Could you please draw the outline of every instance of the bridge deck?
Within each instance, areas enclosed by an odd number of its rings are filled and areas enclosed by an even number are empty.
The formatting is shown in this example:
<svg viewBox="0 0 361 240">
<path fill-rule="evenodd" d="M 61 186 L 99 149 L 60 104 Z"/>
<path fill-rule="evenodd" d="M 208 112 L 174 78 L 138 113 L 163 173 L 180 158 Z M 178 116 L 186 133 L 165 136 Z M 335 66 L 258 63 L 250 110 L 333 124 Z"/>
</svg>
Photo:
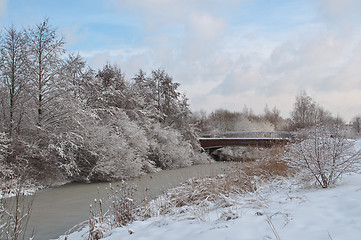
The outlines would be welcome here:
<svg viewBox="0 0 361 240">
<path fill-rule="evenodd" d="M 199 138 L 200 143 L 202 148 L 204 149 L 217 148 L 228 146 L 247 146 L 260 147 L 264 147 L 268 148 L 277 145 L 285 145 L 289 142 L 289 138 Z"/>
</svg>

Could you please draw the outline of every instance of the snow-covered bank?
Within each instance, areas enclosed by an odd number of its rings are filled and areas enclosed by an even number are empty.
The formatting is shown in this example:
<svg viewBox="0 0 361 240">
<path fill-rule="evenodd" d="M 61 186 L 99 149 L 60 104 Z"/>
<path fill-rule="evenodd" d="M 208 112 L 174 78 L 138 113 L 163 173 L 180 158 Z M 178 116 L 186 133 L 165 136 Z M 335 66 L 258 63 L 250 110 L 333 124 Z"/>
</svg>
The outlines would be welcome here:
<svg viewBox="0 0 361 240">
<path fill-rule="evenodd" d="M 318 188 L 314 185 L 310 187 L 308 180 L 301 183 L 299 176 L 302 172 L 294 178 L 284 177 L 283 173 L 291 171 L 284 162 L 278 162 L 274 156 L 248 165 L 243 164 L 239 169 L 235 164 L 231 171 L 226 174 L 215 178 L 201 179 L 192 179 L 181 186 L 168 192 L 153 201 L 145 207 L 146 211 L 141 211 L 138 220 L 123 228 L 116 228 L 103 234 L 105 240 L 126 239 L 284 239 L 358 239 L 361 234 L 361 206 L 359 202 L 361 198 L 361 175 L 360 168 L 356 167 L 353 174 L 344 174 L 338 179 L 337 184 L 330 185 L 329 188 Z M 69 235 L 68 240 L 81 239 L 88 239 L 88 228 Z M 359 151 L 361 147 L 360 139 L 355 146 L 355 150 Z M 104 225 L 99 225 L 100 229 L 111 229 Z M 145 220 L 143 216 L 150 216 L 152 217 Z"/>
<path fill-rule="evenodd" d="M 278 182 L 266 186 L 255 193 L 251 193 L 237 197 L 235 205 L 219 208 L 210 206 L 190 208 L 186 212 L 179 211 L 178 215 L 170 215 L 151 218 L 144 221 L 136 221 L 127 227 L 115 229 L 109 232 L 104 239 L 110 240 L 121 239 L 242 239 L 277 239 L 277 233 L 281 239 L 350 239 L 358 239 L 361 235 L 361 174 L 346 175 L 340 185 L 327 189 L 300 189 L 291 182 Z M 75 233 L 68 237 L 69 240 L 76 239 L 88 239 L 87 228 Z"/>
</svg>

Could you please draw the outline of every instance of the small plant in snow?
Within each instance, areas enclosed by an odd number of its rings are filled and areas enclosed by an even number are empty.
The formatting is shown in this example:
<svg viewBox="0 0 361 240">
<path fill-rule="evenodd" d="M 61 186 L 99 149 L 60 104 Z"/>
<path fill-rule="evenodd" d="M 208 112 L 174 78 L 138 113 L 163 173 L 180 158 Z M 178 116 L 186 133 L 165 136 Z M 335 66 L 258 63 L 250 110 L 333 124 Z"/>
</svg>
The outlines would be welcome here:
<svg viewBox="0 0 361 240">
<path fill-rule="evenodd" d="M 121 184 L 114 187 L 110 184 L 108 195 L 109 210 L 104 213 L 104 208 L 103 203 L 101 199 L 94 199 L 94 205 L 90 205 L 90 215 L 88 223 L 89 229 L 89 240 L 97 240 L 103 238 L 105 233 L 110 230 L 117 227 L 123 227 L 135 220 L 136 212 L 136 206 L 134 200 L 135 186 L 128 186 L 123 180 Z"/>
<path fill-rule="evenodd" d="M 89 233 L 88 240 L 97 240 L 103 238 L 106 231 L 110 230 L 107 223 L 106 218 L 106 213 L 103 212 L 103 208 L 102 201 L 101 199 L 95 199 L 94 201 L 94 205 L 90 205 L 90 216 L 88 224 L 89 226 Z"/>
<path fill-rule="evenodd" d="M 298 142 L 289 145 L 286 150 L 285 158 L 291 166 L 301 169 L 302 174 L 308 175 L 314 178 L 321 187 L 326 188 L 330 185 L 335 183 L 338 178 L 343 174 L 358 171 L 361 158 L 361 152 L 355 150 L 354 145 L 356 142 L 347 138 L 347 131 L 339 125 L 329 126 L 319 125 L 315 127 L 298 133 Z"/>
<path fill-rule="evenodd" d="M 13 240 L 24 239 L 28 223 L 31 213 L 32 206 L 34 198 L 31 196 L 26 196 L 24 189 L 20 186 L 13 186 L 13 189 L 2 189 L 0 193 L 0 239 Z"/>
<path fill-rule="evenodd" d="M 125 226 L 131 222 L 135 220 L 135 213 L 136 207 L 134 199 L 135 190 L 136 190 L 135 186 L 128 186 L 123 180 L 121 184 L 114 187 L 111 184 L 109 188 L 110 189 L 109 198 L 109 203 L 113 219 L 111 223 L 112 227 L 121 227 Z"/>
</svg>

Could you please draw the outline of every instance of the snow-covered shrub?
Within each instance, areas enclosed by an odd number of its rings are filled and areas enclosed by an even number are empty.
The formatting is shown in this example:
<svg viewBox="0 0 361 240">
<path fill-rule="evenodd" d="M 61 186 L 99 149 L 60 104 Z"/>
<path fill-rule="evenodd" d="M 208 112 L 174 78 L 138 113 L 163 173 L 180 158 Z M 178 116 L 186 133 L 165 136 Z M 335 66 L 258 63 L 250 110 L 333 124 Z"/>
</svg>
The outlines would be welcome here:
<svg viewBox="0 0 361 240">
<path fill-rule="evenodd" d="M 163 128 L 160 124 L 155 124 L 151 130 L 150 143 L 150 151 L 149 158 L 155 162 L 157 167 L 164 169 L 173 169 L 192 165 L 193 149 L 190 143 L 182 137 L 182 136 L 177 130 L 170 128 Z"/>
<path fill-rule="evenodd" d="M 202 164 L 209 163 L 213 161 L 212 159 L 207 153 L 203 152 L 197 152 L 195 151 L 192 157 L 192 163 L 195 164 Z"/>
<path fill-rule="evenodd" d="M 62 173 L 64 177 L 69 180 L 76 181 L 87 181 L 90 174 L 96 164 L 98 157 L 96 153 L 92 151 L 88 144 L 86 134 L 82 135 L 76 132 L 64 132 L 57 135 L 53 135 L 48 146 L 49 153 L 54 159 L 59 169 Z"/>
<path fill-rule="evenodd" d="M 0 161 L 3 161 L 7 156 L 9 152 L 9 149 L 11 141 L 7 136 L 7 134 L 3 132 L 0 132 Z"/>
<path fill-rule="evenodd" d="M 95 151 L 98 156 L 98 161 L 96 165 L 91 174 L 90 179 L 94 181 L 109 181 L 117 179 L 122 179 L 133 176 L 139 175 L 141 171 L 141 162 L 137 158 L 136 154 L 133 149 L 129 148 L 129 147 L 124 137 L 116 132 L 113 132 L 109 126 L 98 127 L 98 128 L 94 130 L 94 136 L 92 140 L 92 147 Z"/>
<path fill-rule="evenodd" d="M 113 110 L 102 117 L 103 125 L 95 128 L 92 132 L 89 140 L 91 148 L 98 156 L 99 159 L 96 166 L 93 170 L 90 176 L 92 180 L 107 181 L 118 179 L 123 179 L 138 176 L 148 170 L 148 171 L 152 169 L 152 163 L 148 160 L 147 156 L 149 145 L 144 132 L 136 123 L 129 120 L 125 113 L 120 110 Z"/>
<path fill-rule="evenodd" d="M 57 165 L 57 159 L 54 158 L 48 148 L 49 141 L 49 137 L 44 133 L 40 133 L 34 137 L 34 140 L 18 140 L 13 143 L 13 148 L 15 153 L 12 157 L 12 169 L 14 170 L 16 177 L 20 180 L 28 180 L 34 183 L 41 185 L 46 185 L 59 178 L 61 174 L 59 169 Z"/>
<path fill-rule="evenodd" d="M 5 134 L 1 134 L 0 145 L 0 186 L 8 185 L 21 184 L 22 186 L 37 183 L 41 185 L 46 178 L 48 183 L 59 173 L 56 165 L 52 158 L 51 158 L 47 149 L 47 145 L 48 139 L 39 133 L 39 138 L 32 137 L 35 139 L 30 141 L 16 137 L 10 140 Z"/>
<path fill-rule="evenodd" d="M 355 141 L 347 138 L 347 130 L 339 125 L 328 126 L 318 125 L 310 129 L 304 130 L 298 133 L 298 140 L 294 143 L 288 145 L 285 154 L 285 158 L 291 166 L 301 169 L 303 177 L 306 175 L 314 178 L 318 184 L 324 188 L 326 188 L 330 185 L 335 183 L 338 178 L 343 174 L 356 171 L 360 167 L 361 153 L 360 151 L 356 151 L 354 147 Z"/>
<path fill-rule="evenodd" d="M 7 165 L 6 159 L 10 153 L 11 151 L 11 141 L 4 132 L 0 132 L 0 174 L 0 178 L 1 182 L 5 182 L 3 180 L 6 179 L 12 176 L 13 174 L 13 172 L 11 168 L 10 170 L 8 163 Z"/>
</svg>

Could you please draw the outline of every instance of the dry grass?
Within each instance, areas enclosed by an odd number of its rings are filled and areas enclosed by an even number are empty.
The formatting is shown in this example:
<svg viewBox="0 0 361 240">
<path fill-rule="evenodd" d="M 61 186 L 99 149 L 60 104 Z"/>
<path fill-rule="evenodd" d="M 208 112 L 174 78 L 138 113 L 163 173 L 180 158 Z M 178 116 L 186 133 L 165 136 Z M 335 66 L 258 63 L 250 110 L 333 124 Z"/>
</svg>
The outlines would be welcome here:
<svg viewBox="0 0 361 240">
<path fill-rule="evenodd" d="M 96 240 L 100 239 L 104 237 L 104 233 L 108 230 L 108 226 L 106 216 L 103 210 L 103 207 L 101 199 L 97 200 L 96 198 L 94 201 L 94 205 L 90 205 L 90 215 L 88 224 L 89 228 L 89 233 L 88 240 Z"/>
<path fill-rule="evenodd" d="M 108 196 L 109 200 L 110 211 L 113 217 L 111 224 L 111 228 L 117 227 L 121 227 L 125 226 L 135 220 L 135 211 L 136 207 L 135 203 L 134 196 L 136 189 L 134 185 L 129 186 L 123 181 L 122 183 L 114 187 L 110 184 Z"/>
<path fill-rule="evenodd" d="M 288 166 L 286 162 L 280 160 L 283 153 L 283 148 L 275 148 L 268 152 L 268 155 L 256 161 L 248 162 L 234 162 L 228 169 L 226 174 L 211 178 L 197 178 L 191 179 L 184 183 L 179 187 L 172 189 L 143 208 L 141 212 L 145 218 L 149 217 L 162 215 L 171 213 L 177 209 L 188 206 L 205 206 L 209 203 L 213 203 L 225 207 L 234 205 L 228 196 L 242 194 L 256 191 L 261 183 L 268 182 L 281 177 L 286 177 L 293 174 L 293 170 Z"/>
<path fill-rule="evenodd" d="M 90 230 L 89 239 L 94 240 L 101 238 L 107 228 L 122 227 L 130 223 L 136 219 L 146 219 L 150 217 L 175 213 L 192 212 L 195 218 L 204 221 L 210 210 L 211 205 L 222 207 L 230 207 L 236 205 L 236 198 L 229 197 L 256 191 L 261 184 L 282 177 L 286 177 L 292 173 L 292 169 L 284 162 L 279 160 L 284 152 L 283 148 L 274 148 L 267 152 L 263 158 L 256 161 L 244 162 L 233 162 L 225 174 L 210 178 L 194 178 L 189 180 L 178 187 L 169 190 L 163 195 L 141 207 L 137 208 L 133 201 L 134 186 L 127 186 L 124 182 L 119 186 L 109 188 L 109 214 L 103 212 L 101 202 L 96 202 L 91 210 L 91 216 L 89 222 L 89 226 Z M 232 214 L 231 219 L 239 216 Z M 229 213 L 225 219 L 228 220 Z"/>
<path fill-rule="evenodd" d="M 111 229 L 118 227 L 123 227 L 135 220 L 136 207 L 133 199 L 135 191 L 135 186 L 128 186 L 124 181 L 120 184 L 115 186 L 110 185 L 108 191 L 108 199 L 107 203 L 109 209 L 106 211 L 104 211 L 103 201 L 99 198 L 94 200 L 94 204 L 90 206 L 90 215 L 88 223 L 89 229 L 89 233 L 88 240 L 97 240 L 103 238 L 105 233 Z"/>
<path fill-rule="evenodd" d="M 294 174 L 294 169 L 289 166 L 286 161 L 283 161 L 284 147 L 275 147 L 267 151 L 265 155 L 261 158 L 255 161 L 245 163 L 242 165 L 242 169 L 245 174 L 249 176 L 256 176 L 261 177 L 266 180 L 268 179 L 272 179 L 276 177 L 287 177 Z"/>
</svg>

